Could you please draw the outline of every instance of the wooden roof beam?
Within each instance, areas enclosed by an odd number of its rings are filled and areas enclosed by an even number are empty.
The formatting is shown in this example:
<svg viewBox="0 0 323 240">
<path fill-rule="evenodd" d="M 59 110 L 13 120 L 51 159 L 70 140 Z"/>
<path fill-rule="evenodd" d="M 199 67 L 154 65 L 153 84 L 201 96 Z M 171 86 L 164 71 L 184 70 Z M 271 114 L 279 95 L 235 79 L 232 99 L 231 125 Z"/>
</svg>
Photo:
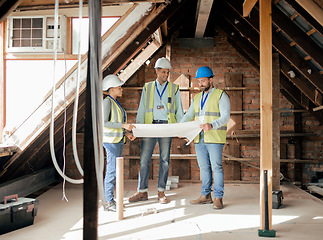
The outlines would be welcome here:
<svg viewBox="0 0 323 240">
<path fill-rule="evenodd" d="M 253 8 L 257 2 L 259 0 L 245 0 L 243 4 L 243 16 L 246 17 L 248 16 Z"/>
<path fill-rule="evenodd" d="M 228 40 L 232 45 L 234 47 L 256 68 L 259 70 L 259 49 L 253 44 L 249 40 L 249 38 L 244 37 L 232 26 L 230 22 L 223 17 L 222 25 L 223 29 L 227 32 L 229 36 Z M 311 102 L 306 95 L 301 92 L 299 88 L 295 86 L 285 74 L 280 74 L 280 81 L 281 87 L 285 89 L 281 91 L 288 100 L 296 107 L 301 107 L 309 111 L 309 113 L 313 115 L 316 119 L 323 123 L 323 119 L 322 114 L 320 114 L 313 112 L 309 102 Z M 227 16 L 226 12 L 223 12 L 223 15 Z"/>
<path fill-rule="evenodd" d="M 277 6 L 273 5 L 273 23 L 278 27 L 291 39 L 307 54 L 319 65 L 323 68 L 323 50 L 320 48 L 318 46 L 310 37 L 297 26 L 293 23 L 291 19 L 289 18 L 279 10 Z"/>
<path fill-rule="evenodd" d="M 294 0 L 283 0 L 292 8 L 293 8 L 295 12 L 297 12 L 299 16 L 300 16 L 308 23 L 317 31 L 322 35 L 323 35 L 323 27 L 313 16 Z"/>
<path fill-rule="evenodd" d="M 239 32 L 244 35 L 259 49 L 259 27 L 258 16 L 258 12 L 255 12 L 251 18 L 243 18 L 241 14 L 236 10 L 240 3 L 233 1 L 226 4 L 221 4 L 221 11 L 218 11 L 219 14 L 226 15 L 222 17 L 227 19 Z M 323 92 L 323 76 L 298 54 L 283 40 L 277 34 L 273 34 L 273 47 L 282 55 L 300 72 L 305 76 L 307 80 L 311 82 L 322 94 Z M 316 89 L 312 87 L 313 93 Z M 311 70 L 310 72 L 307 70 Z"/>
<path fill-rule="evenodd" d="M 207 24 L 212 6 L 213 4 L 213 0 L 198 0 L 197 12 L 196 21 L 196 25 L 195 38 L 203 38 Z"/>
<path fill-rule="evenodd" d="M 0 23 L 6 19 L 8 15 L 10 15 L 12 11 L 13 11 L 21 4 L 22 0 L 8 0 L 4 1 L 0 1 L 2 2 L 0 6 Z"/>
<path fill-rule="evenodd" d="M 296 0 L 296 2 L 300 5 L 319 23 L 323 26 L 323 12 L 321 8 L 312 1 L 306 0 Z"/>
</svg>

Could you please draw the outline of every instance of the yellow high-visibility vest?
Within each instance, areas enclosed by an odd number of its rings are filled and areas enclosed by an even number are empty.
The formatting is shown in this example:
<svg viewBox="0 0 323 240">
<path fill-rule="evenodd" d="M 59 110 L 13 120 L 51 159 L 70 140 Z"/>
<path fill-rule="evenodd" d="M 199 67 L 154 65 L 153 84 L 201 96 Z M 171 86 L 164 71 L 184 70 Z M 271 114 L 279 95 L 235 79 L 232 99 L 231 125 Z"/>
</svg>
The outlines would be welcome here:
<svg viewBox="0 0 323 240">
<path fill-rule="evenodd" d="M 145 124 L 152 124 L 153 120 L 153 113 L 154 101 L 155 85 L 155 81 L 153 81 L 145 84 L 145 94 L 146 92 L 145 99 Z M 178 90 L 179 86 L 176 84 L 169 82 L 168 83 L 168 101 L 167 105 L 168 115 L 168 123 L 176 123 L 175 106 L 176 108 L 175 101 L 175 95 Z"/>
<path fill-rule="evenodd" d="M 223 92 L 223 90 L 217 89 L 216 89 L 208 96 L 208 99 L 204 107 L 205 107 L 205 114 L 204 123 L 210 123 L 212 122 L 220 117 L 219 102 Z M 204 132 L 204 142 L 207 143 L 219 143 L 224 144 L 226 141 L 226 137 L 227 125 L 225 125 L 217 129 L 213 129 Z M 200 108 L 200 104 L 202 93 L 201 91 L 200 93 L 196 94 L 193 99 L 193 103 L 195 112 L 195 120 L 199 119 Z M 200 139 L 199 138 L 199 133 L 196 138 L 194 140 L 195 143 L 198 143 Z"/>
<path fill-rule="evenodd" d="M 123 138 L 125 142 L 125 140 L 123 130 L 122 128 L 110 128 L 104 127 L 103 130 L 103 142 L 108 143 L 119 143 Z M 110 120 L 108 121 L 115 123 L 126 123 L 127 121 L 127 114 L 126 116 L 125 114 L 126 118 L 124 122 L 124 114 L 123 112 L 115 101 L 108 96 L 107 98 L 108 98 L 111 104 Z"/>
</svg>

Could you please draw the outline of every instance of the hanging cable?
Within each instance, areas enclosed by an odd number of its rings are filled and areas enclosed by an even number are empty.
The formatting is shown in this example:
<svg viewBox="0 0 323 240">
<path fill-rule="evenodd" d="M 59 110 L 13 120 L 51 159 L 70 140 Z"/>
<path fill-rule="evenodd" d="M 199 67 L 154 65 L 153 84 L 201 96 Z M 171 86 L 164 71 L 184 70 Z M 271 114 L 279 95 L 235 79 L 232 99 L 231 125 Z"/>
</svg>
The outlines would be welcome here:
<svg viewBox="0 0 323 240">
<path fill-rule="evenodd" d="M 79 19 L 78 34 L 79 38 L 78 39 L 78 66 L 77 71 L 76 90 L 75 97 L 73 114 L 72 135 L 72 139 L 73 153 L 76 165 L 81 175 L 84 176 L 84 172 L 80 163 L 80 162 L 77 151 L 77 137 L 76 139 L 77 123 L 78 109 L 80 81 L 81 65 L 81 30 L 82 12 L 83 4 L 83 0 L 79 0 Z"/>
<path fill-rule="evenodd" d="M 50 150 L 53 163 L 57 171 L 63 178 L 64 179 L 72 183 L 78 184 L 83 183 L 83 179 L 74 179 L 70 178 L 63 173 L 60 168 L 57 162 L 56 155 L 55 157 L 54 140 L 54 95 L 55 91 L 56 75 L 56 71 L 57 51 L 57 46 L 58 26 L 58 12 L 59 0 L 55 0 L 55 9 L 54 30 L 54 57 L 53 76 L 52 95 L 51 110 L 51 114 L 50 135 Z"/>
<path fill-rule="evenodd" d="M 66 75 L 67 71 L 66 60 L 65 48 L 64 50 L 63 48 L 64 54 L 65 71 L 64 74 L 64 111 L 64 118 L 63 135 L 63 172 L 65 175 L 66 165 L 66 154 L 65 156 L 66 150 L 66 113 Z M 68 203 L 68 198 L 67 200 L 65 189 L 66 185 L 66 181 L 67 180 L 63 179 L 63 187 L 62 185 L 63 191 L 63 195 L 62 200 L 64 200 L 65 199 Z"/>
</svg>

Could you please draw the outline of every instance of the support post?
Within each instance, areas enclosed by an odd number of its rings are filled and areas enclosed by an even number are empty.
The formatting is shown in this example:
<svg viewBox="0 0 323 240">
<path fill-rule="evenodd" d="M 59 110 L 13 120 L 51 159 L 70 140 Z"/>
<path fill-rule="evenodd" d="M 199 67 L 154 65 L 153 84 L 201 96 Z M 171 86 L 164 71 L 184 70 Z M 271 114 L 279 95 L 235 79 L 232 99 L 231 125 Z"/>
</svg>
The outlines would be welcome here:
<svg viewBox="0 0 323 240">
<path fill-rule="evenodd" d="M 273 97 L 273 108 L 272 106 L 273 113 L 273 180 L 272 189 L 278 191 L 280 190 L 280 101 L 280 71 L 279 54 L 274 52 L 273 57 L 273 93 L 272 91 Z"/>
<path fill-rule="evenodd" d="M 93 132 L 92 115 L 92 105 L 97 104 L 91 100 L 92 90 L 96 92 L 91 86 L 91 82 L 95 82 L 96 87 L 102 79 L 101 78 L 101 54 L 101 1 L 95 0 L 88 0 L 89 16 L 89 44 L 87 74 L 85 108 L 84 135 L 84 174 L 83 197 L 83 239 L 86 240 L 90 239 L 95 240 L 97 239 L 98 232 L 97 228 L 98 224 L 98 191 L 94 152 L 94 141 L 100 136 L 94 136 Z"/>
<path fill-rule="evenodd" d="M 124 210 L 123 206 L 124 188 L 124 161 L 123 157 L 117 157 L 116 160 L 116 200 L 117 198 L 116 205 L 116 209 L 118 220 L 122 220 L 123 218 L 123 210 Z"/>
<path fill-rule="evenodd" d="M 260 199 L 261 221 L 261 230 L 257 231 L 259 236 L 267 236 L 272 234 L 272 204 L 268 204 L 268 231 L 265 227 L 265 199 L 264 195 L 265 189 L 264 182 L 264 170 L 268 170 L 268 187 L 265 191 L 269 191 L 267 202 L 272 203 L 272 156 L 272 146 L 273 138 L 272 119 L 273 121 L 272 112 L 272 19 L 271 0 L 259 0 L 260 21 L 259 19 L 260 27 L 260 114 L 261 125 L 260 134 L 260 166 L 261 170 L 260 181 Z"/>
</svg>

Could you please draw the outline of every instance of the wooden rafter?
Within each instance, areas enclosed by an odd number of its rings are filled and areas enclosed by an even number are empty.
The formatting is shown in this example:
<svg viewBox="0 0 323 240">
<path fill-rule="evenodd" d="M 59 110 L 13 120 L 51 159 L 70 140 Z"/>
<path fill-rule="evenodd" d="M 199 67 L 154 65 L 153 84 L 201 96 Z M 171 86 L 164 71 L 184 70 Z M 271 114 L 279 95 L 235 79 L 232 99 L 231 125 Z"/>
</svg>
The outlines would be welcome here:
<svg viewBox="0 0 323 240">
<path fill-rule="evenodd" d="M 298 27 L 284 14 L 279 10 L 277 6 L 273 6 L 273 23 L 278 27 L 291 39 L 306 53 L 318 64 L 323 68 L 323 52 L 322 48 L 317 47 L 317 44 L 304 32 Z"/>
<path fill-rule="evenodd" d="M 10 0 L 5 1 L 1 1 L 0 8 L 0 23 L 5 20 L 7 16 L 21 4 L 22 0 Z"/>
<path fill-rule="evenodd" d="M 202 38 L 204 35 L 206 27 L 209 17 L 211 9 L 213 4 L 213 0 L 198 0 L 197 15 L 195 37 L 198 38 Z"/>
<path fill-rule="evenodd" d="M 148 59 L 159 49 L 161 45 L 158 41 L 154 39 L 146 48 L 142 50 L 140 54 L 124 69 L 119 76 L 120 79 L 124 81 L 127 81 L 147 60 Z"/>
<path fill-rule="evenodd" d="M 323 26 L 319 23 L 317 22 L 315 18 L 301 6 L 296 2 L 298 1 L 292 0 L 285 0 L 285 2 L 299 14 L 306 22 L 312 26 L 314 30 L 319 32 L 322 36 L 323 34 Z"/>
<path fill-rule="evenodd" d="M 312 17 L 316 19 L 317 22 L 321 24 L 322 27 L 323 25 L 323 12 L 321 8 L 314 3 L 314 1 L 304 0 L 296 0 L 296 2 L 304 8 Z"/>
<path fill-rule="evenodd" d="M 253 8 L 257 2 L 259 0 L 245 0 L 243 4 L 243 16 L 246 17 L 248 16 Z"/>
<path fill-rule="evenodd" d="M 245 32 L 243 30 L 241 35 L 233 26 L 228 20 L 223 17 L 228 16 L 228 12 L 223 12 L 223 16 L 222 25 L 223 28 L 228 34 L 230 36 L 228 40 L 232 45 L 234 47 L 255 67 L 259 70 L 259 48 L 254 45 L 250 40 L 250 38 L 243 37 Z M 307 96 L 302 93 L 299 88 L 296 87 L 294 83 L 292 83 L 288 74 L 280 74 L 280 80 L 281 86 L 284 90 L 282 92 L 287 99 L 297 108 L 301 107 L 309 111 L 315 118 L 321 122 L 323 118 L 323 114 L 319 114 L 318 112 L 313 112 L 310 106 L 310 101 Z"/>
<path fill-rule="evenodd" d="M 276 32 L 273 36 L 273 47 L 282 55 L 288 60 L 291 66 L 284 68 L 285 74 L 288 75 L 288 72 L 295 67 L 303 76 L 296 76 L 296 78 L 300 78 L 304 82 L 303 85 L 308 87 L 303 89 L 299 84 L 300 90 L 304 91 L 307 96 L 314 96 L 315 86 L 322 94 L 323 90 L 323 78 L 321 74 L 311 66 L 284 41 L 283 41 Z M 218 13 L 225 15 L 224 18 L 226 18 L 232 25 L 234 27 L 245 36 L 247 36 L 250 41 L 255 47 L 259 49 L 259 30 L 257 18 L 258 16 L 256 12 L 251 18 L 244 18 L 238 12 L 235 8 L 238 7 L 238 3 L 234 2 L 230 2 L 230 6 L 226 4 L 221 5 L 221 9 L 223 10 Z M 315 103 L 314 97 L 312 97 L 313 103 L 318 105 L 321 103 Z M 307 71 L 311 68 L 311 72 Z M 308 83 L 308 81 L 312 83 Z M 253 28 L 249 27 L 252 26 Z M 306 79 L 302 78 L 305 77 Z"/>
</svg>

